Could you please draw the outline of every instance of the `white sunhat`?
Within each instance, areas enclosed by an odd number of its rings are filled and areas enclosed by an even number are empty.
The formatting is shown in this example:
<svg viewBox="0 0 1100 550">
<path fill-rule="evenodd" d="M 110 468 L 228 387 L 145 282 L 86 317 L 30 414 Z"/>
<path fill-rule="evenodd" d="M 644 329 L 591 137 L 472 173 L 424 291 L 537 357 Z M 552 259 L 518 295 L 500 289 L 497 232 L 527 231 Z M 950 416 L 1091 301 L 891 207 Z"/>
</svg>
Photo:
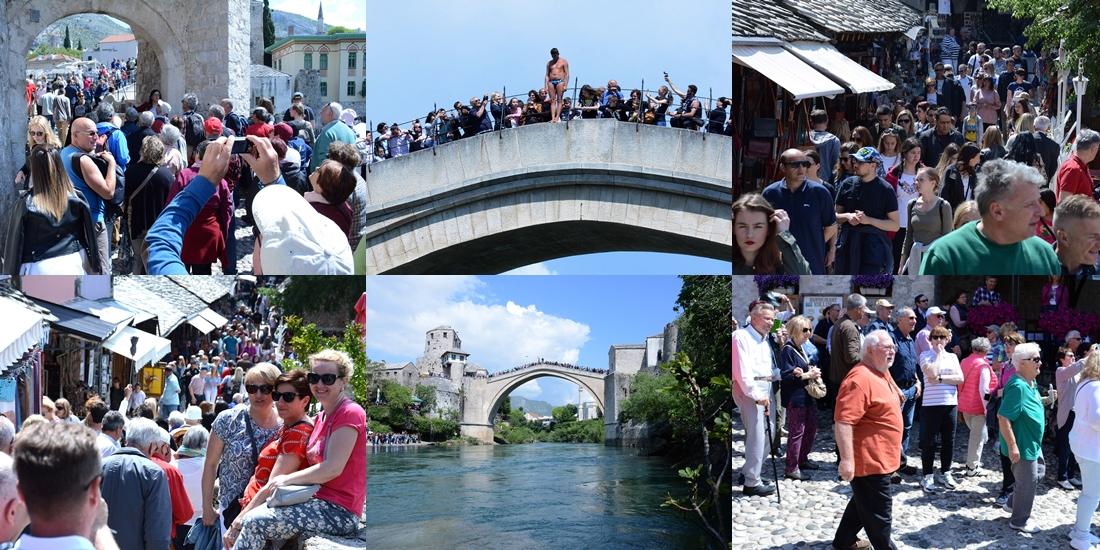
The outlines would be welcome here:
<svg viewBox="0 0 1100 550">
<path fill-rule="evenodd" d="M 318 212 L 295 190 L 285 185 L 271 185 L 261 190 L 254 199 L 253 210 L 256 226 L 261 236 L 260 260 L 262 272 L 269 275 L 353 275 L 353 256 L 346 234 L 331 220 Z"/>
</svg>

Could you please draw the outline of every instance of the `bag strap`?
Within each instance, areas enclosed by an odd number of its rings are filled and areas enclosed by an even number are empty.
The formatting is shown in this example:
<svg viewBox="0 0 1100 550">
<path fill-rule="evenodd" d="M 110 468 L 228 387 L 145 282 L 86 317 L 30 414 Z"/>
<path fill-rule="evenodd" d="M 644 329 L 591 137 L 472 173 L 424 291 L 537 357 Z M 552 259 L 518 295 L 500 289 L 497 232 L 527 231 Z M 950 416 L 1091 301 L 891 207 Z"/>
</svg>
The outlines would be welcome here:
<svg viewBox="0 0 1100 550">
<path fill-rule="evenodd" d="M 253 464 L 258 464 L 258 452 L 254 435 L 254 431 L 250 417 L 246 408 L 243 413 L 245 417 L 245 422 L 251 448 Z"/>
<path fill-rule="evenodd" d="M 154 174 L 159 170 L 159 166 L 155 166 L 149 173 L 135 191 L 131 195 L 131 196 L 126 202 L 125 214 L 128 221 L 132 221 L 131 211 L 132 213 L 132 201 L 144 188 L 151 179 Z"/>
</svg>

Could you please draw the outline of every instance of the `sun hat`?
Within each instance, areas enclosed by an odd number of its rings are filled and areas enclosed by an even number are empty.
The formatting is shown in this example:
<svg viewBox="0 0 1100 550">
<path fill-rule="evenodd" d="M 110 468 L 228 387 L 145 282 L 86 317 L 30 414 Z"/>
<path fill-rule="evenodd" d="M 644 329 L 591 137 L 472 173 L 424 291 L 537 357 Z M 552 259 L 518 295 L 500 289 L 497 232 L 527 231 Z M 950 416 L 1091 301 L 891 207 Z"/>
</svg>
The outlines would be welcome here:
<svg viewBox="0 0 1100 550">
<path fill-rule="evenodd" d="M 346 234 L 331 220 L 318 212 L 295 190 L 285 185 L 270 185 L 261 190 L 255 197 L 253 209 L 256 224 L 261 240 L 259 253 L 262 272 L 267 275 L 353 275 L 352 253 Z"/>
</svg>

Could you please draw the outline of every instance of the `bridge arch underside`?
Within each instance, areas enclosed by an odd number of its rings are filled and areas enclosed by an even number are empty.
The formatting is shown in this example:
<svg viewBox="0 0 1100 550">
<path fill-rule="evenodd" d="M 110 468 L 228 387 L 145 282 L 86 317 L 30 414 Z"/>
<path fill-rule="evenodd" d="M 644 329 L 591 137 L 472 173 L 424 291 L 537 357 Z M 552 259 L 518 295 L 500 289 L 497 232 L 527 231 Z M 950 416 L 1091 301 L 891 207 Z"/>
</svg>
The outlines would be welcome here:
<svg viewBox="0 0 1100 550">
<path fill-rule="evenodd" d="M 405 205 L 377 208 L 368 213 L 367 252 L 368 274 L 475 274 L 498 273 L 542 261 L 581 254 L 617 251 L 641 251 L 685 254 L 727 261 L 732 257 L 731 189 L 719 180 L 692 179 L 665 174 L 641 173 L 625 168 L 609 170 L 606 164 L 591 167 L 528 173 L 471 184 L 424 197 Z"/>
<path fill-rule="evenodd" d="M 598 384 L 587 379 L 589 377 L 566 374 L 556 371 L 541 370 L 537 372 L 526 374 L 509 381 L 505 384 L 494 389 L 490 385 L 489 389 L 493 394 L 491 399 L 485 402 L 489 405 L 484 415 L 475 422 L 482 422 L 488 426 L 492 426 L 495 418 L 504 399 L 516 389 L 529 381 L 545 377 L 557 378 L 574 383 L 585 389 L 596 400 L 599 411 L 606 411 L 603 401 L 603 380 L 599 380 Z"/>
</svg>

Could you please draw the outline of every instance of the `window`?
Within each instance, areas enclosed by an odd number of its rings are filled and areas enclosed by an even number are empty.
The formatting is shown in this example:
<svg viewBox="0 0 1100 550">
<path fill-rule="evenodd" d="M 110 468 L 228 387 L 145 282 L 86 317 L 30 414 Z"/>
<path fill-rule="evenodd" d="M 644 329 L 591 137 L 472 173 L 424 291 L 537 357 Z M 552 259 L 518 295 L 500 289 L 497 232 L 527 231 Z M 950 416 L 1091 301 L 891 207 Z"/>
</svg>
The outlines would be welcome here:
<svg viewBox="0 0 1100 550">
<path fill-rule="evenodd" d="M 347 84 L 347 95 L 350 96 L 354 96 L 355 94 L 355 90 L 356 86 L 354 81 L 349 81 Z"/>
<path fill-rule="evenodd" d="M 322 97 L 328 97 L 328 91 L 327 82 L 320 82 L 320 93 Z"/>
<path fill-rule="evenodd" d="M 319 69 L 323 71 L 328 69 L 328 53 L 319 53 Z"/>
<path fill-rule="evenodd" d="M 312 53 L 306 53 L 304 59 L 304 68 L 308 70 L 313 68 L 313 62 Z"/>
<path fill-rule="evenodd" d="M 356 52 L 351 50 L 348 54 L 348 69 L 356 69 Z"/>
</svg>

